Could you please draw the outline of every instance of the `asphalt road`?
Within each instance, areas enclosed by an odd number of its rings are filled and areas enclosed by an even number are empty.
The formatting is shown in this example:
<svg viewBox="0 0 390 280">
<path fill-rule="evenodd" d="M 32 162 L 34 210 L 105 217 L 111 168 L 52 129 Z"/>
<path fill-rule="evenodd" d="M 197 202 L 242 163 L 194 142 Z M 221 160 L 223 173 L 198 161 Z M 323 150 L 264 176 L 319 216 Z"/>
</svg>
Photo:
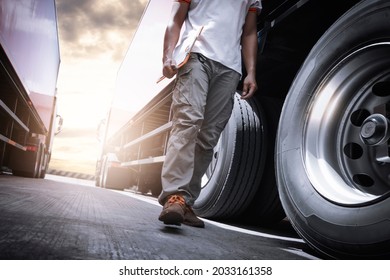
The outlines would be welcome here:
<svg viewBox="0 0 390 280">
<path fill-rule="evenodd" d="M 184 225 L 180 227 L 166 226 L 157 220 L 161 208 L 154 198 L 128 192 L 121 192 L 97 188 L 90 181 L 72 180 L 63 177 L 49 176 L 45 179 L 28 179 L 2 174 L 0 180 L 0 260 L 7 260 L 81 260 L 228 260 L 266 260 L 315 259 L 319 258 L 296 234 L 288 222 L 284 221 L 271 228 L 246 228 L 242 226 L 233 226 L 206 220 L 206 227 L 202 229 L 189 227 Z"/>
</svg>

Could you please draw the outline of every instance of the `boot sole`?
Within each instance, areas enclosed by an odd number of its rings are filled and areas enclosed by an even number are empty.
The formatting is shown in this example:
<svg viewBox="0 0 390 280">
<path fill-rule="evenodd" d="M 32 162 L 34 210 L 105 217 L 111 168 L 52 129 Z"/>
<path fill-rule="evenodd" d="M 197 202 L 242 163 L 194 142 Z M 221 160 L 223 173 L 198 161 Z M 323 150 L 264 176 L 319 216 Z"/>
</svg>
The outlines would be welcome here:
<svg viewBox="0 0 390 280">
<path fill-rule="evenodd" d="M 159 218 L 159 220 L 168 225 L 176 225 L 180 226 L 184 221 L 184 217 L 180 213 L 174 212 L 165 212 L 167 213 L 162 213 Z"/>
<path fill-rule="evenodd" d="M 185 225 L 193 227 L 201 228 L 205 228 L 205 224 L 201 222 L 191 222 L 187 220 L 184 220 L 183 223 Z"/>
</svg>

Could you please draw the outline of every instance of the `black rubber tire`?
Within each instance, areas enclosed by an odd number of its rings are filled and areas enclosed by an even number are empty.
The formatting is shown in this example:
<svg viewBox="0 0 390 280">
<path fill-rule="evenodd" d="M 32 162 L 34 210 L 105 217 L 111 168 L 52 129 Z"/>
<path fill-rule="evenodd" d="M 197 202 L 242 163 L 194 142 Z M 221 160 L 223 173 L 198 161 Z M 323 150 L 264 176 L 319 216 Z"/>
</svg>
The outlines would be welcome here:
<svg viewBox="0 0 390 280">
<path fill-rule="evenodd" d="M 103 176 L 102 173 L 103 172 L 102 169 L 103 159 L 96 161 L 95 172 L 95 186 L 97 187 L 101 187 L 101 180 L 102 182 L 101 177 Z"/>
<path fill-rule="evenodd" d="M 275 153 L 275 142 L 282 102 L 278 99 L 266 97 L 259 95 L 255 100 L 261 104 L 262 104 L 262 111 L 264 114 L 266 121 L 266 138 L 264 139 L 266 148 L 263 153 L 263 157 L 265 158 L 265 164 L 264 169 L 259 186 L 255 194 L 251 203 L 238 219 L 238 221 L 246 224 L 266 226 L 273 225 L 281 221 L 286 217 L 280 200 L 276 181 L 274 151 Z"/>
<path fill-rule="evenodd" d="M 238 94 L 236 94 L 232 115 L 220 137 L 219 143 L 215 149 L 215 156 L 208 171 L 208 181 L 203 187 L 200 196 L 195 202 L 194 209 L 199 216 L 211 218 L 231 219 L 236 217 L 246 209 L 252 200 L 257 189 L 262 175 L 264 164 L 264 153 L 265 145 L 264 136 L 265 132 L 261 110 L 249 102 L 242 100 Z"/>
<path fill-rule="evenodd" d="M 320 94 L 325 82 L 329 80 L 333 72 L 339 71 L 337 67 L 346 67 L 356 51 L 360 50 L 363 54 L 369 45 L 380 43 L 382 49 L 386 48 L 390 41 L 390 2 L 385 0 L 362 1 L 341 17 L 322 37 L 310 53 L 297 76 L 289 92 L 281 114 L 277 140 L 276 169 L 280 196 L 284 208 L 293 226 L 304 240 L 318 251 L 331 258 L 345 258 L 349 259 L 360 258 L 385 258 L 389 256 L 390 248 L 390 201 L 388 191 L 376 199 L 365 203 L 348 204 L 344 203 L 339 203 L 320 192 L 313 181 L 318 179 L 309 176 L 305 157 L 307 144 L 304 139 L 309 123 L 309 118 L 315 109 L 314 105 Z M 370 69 L 371 73 L 360 67 L 356 73 L 350 73 L 348 77 L 341 82 L 355 88 L 349 97 L 349 103 L 343 108 L 337 108 L 336 114 L 330 116 L 335 128 L 345 125 L 338 116 L 344 116 L 359 96 L 361 89 L 380 76 L 389 79 L 390 73 L 389 61 L 385 54 L 377 55 L 373 54 L 372 60 L 378 65 Z M 329 165 L 339 161 L 343 147 L 335 146 L 324 156 L 335 158 L 334 162 L 325 162 Z M 320 150 L 322 142 L 329 141 L 337 142 L 332 135 L 327 135 L 323 141 L 315 141 Z M 352 91 L 345 89 L 333 97 L 345 100 L 343 93 Z M 351 184 L 340 171 L 336 176 L 345 179 L 345 185 Z M 366 64 L 371 68 L 369 60 Z M 323 174 L 317 174 L 323 176 L 330 176 Z M 328 184 L 329 188 L 334 187 Z"/>
<path fill-rule="evenodd" d="M 32 178 L 39 178 L 41 170 L 42 159 L 43 153 L 42 145 L 38 145 L 37 151 L 22 151 L 16 148 L 13 150 L 11 163 L 13 175 L 21 177 Z"/>
<path fill-rule="evenodd" d="M 36 178 L 44 179 L 46 174 L 47 164 L 45 150 L 45 146 L 46 145 L 42 144 L 40 146 L 40 158 L 41 156 L 39 163 L 39 168 L 38 173 Z"/>
<path fill-rule="evenodd" d="M 114 167 L 109 164 L 107 157 L 104 157 L 103 161 L 102 172 L 100 176 L 100 187 L 110 189 L 118 190 L 122 190 L 129 186 L 130 178 L 130 172 L 128 169 L 119 167 Z"/>
<path fill-rule="evenodd" d="M 137 190 L 143 194 L 147 194 L 150 190 L 153 196 L 158 196 L 161 192 L 162 189 L 161 178 L 162 163 L 154 163 L 156 164 L 146 165 L 142 166 L 141 169 L 138 182 L 134 182 L 134 184 L 138 184 Z M 136 174 L 134 174 L 134 177 L 136 177 Z"/>
<path fill-rule="evenodd" d="M 118 190 L 122 190 L 129 186 L 129 179 L 130 181 L 129 175 L 129 171 L 123 168 L 111 167 L 109 167 L 106 174 L 105 174 L 102 187 L 105 188 Z"/>
</svg>

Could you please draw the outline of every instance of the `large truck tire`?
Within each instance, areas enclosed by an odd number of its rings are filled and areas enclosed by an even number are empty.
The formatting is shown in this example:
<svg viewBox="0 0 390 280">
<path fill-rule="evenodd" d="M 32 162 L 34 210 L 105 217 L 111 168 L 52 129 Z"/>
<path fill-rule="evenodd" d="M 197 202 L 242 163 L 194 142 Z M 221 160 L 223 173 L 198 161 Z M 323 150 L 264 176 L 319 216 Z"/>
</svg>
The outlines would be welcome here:
<svg viewBox="0 0 390 280">
<path fill-rule="evenodd" d="M 311 51 L 296 77 L 285 101 L 279 124 L 276 152 L 276 170 L 280 196 L 285 211 L 295 229 L 307 243 L 328 257 L 353 259 L 388 258 L 390 251 L 390 166 L 388 145 L 390 90 L 390 2 L 386 0 L 375 1 L 369 0 L 359 3 L 339 19 L 322 37 Z"/>
<path fill-rule="evenodd" d="M 266 148 L 263 153 L 263 157 L 265 158 L 265 164 L 263 174 L 262 174 L 259 186 L 248 208 L 238 218 L 241 223 L 258 226 L 273 226 L 282 220 L 286 217 L 280 200 L 276 180 L 274 157 L 276 136 L 282 104 L 281 100 L 275 98 L 263 97 L 260 92 L 256 99 L 262 106 L 263 115 L 266 121 L 267 127 L 265 140 L 266 144 Z"/>
<path fill-rule="evenodd" d="M 44 144 L 42 147 L 43 154 L 42 152 L 42 157 L 41 168 L 40 172 L 38 176 L 38 178 L 43 179 L 47 176 L 46 175 L 48 168 L 50 156 L 46 151 Z"/>
<path fill-rule="evenodd" d="M 255 103 L 242 100 L 238 94 L 236 94 L 232 115 L 229 121 L 221 135 L 218 143 L 214 150 L 214 157 L 204 177 L 202 190 L 200 196 L 195 202 L 194 209 L 198 215 L 209 218 L 232 219 L 236 217 L 246 209 L 251 202 L 256 191 L 263 173 L 265 146 L 265 128 L 261 114 L 261 109 Z"/>
<path fill-rule="evenodd" d="M 158 196 L 161 192 L 162 188 L 161 177 L 162 163 L 157 163 L 153 164 L 147 165 L 141 167 L 139 178 L 135 184 L 137 185 L 137 190 L 143 194 L 148 194 L 150 191 L 153 196 Z"/>
<path fill-rule="evenodd" d="M 38 144 L 36 150 L 32 151 L 25 151 L 15 148 L 11 150 L 11 154 L 10 167 L 12 170 L 13 175 L 22 177 L 31 178 L 42 178 L 40 177 L 42 170 L 42 163 L 44 156 L 44 145 Z"/>
<path fill-rule="evenodd" d="M 118 190 L 122 190 L 130 186 L 131 179 L 131 174 L 129 170 L 120 166 L 120 162 L 117 159 L 116 155 L 112 154 L 108 154 L 103 157 L 102 166 L 100 177 L 100 181 L 98 185 L 103 188 Z"/>
</svg>

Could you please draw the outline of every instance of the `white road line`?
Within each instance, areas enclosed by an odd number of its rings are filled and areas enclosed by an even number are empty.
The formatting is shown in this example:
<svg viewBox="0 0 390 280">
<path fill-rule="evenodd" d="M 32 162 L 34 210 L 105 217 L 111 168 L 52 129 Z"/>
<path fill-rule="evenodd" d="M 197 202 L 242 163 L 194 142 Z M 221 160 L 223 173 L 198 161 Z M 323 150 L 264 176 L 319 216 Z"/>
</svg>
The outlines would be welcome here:
<svg viewBox="0 0 390 280">
<path fill-rule="evenodd" d="M 237 227 L 213 221 L 207 219 L 201 218 L 201 219 L 207 223 L 211 224 L 224 229 L 243 233 L 247 234 L 266 238 L 275 239 L 286 241 L 302 243 L 305 243 L 302 239 L 296 238 L 287 237 L 276 235 L 250 230 L 244 229 Z M 117 191 L 115 192 L 146 202 L 160 207 L 162 206 L 158 203 L 157 199 L 150 197 L 145 197 L 141 195 L 138 195 L 134 193 L 126 191 L 125 192 L 121 191 Z"/>
<path fill-rule="evenodd" d="M 251 235 L 255 236 L 292 242 L 305 243 L 302 239 L 282 236 L 255 231 L 241 228 L 217 222 L 202 218 L 202 220 L 208 223 L 224 229 Z M 128 191 L 122 191 L 110 190 L 120 194 L 128 196 L 145 202 L 151 204 L 161 207 L 156 198 L 152 197 L 147 197 Z M 92 187 L 94 185 L 94 181 L 82 180 L 73 178 L 69 178 L 57 176 L 53 176 L 47 175 L 47 179 L 63 182 L 74 183 Z"/>
<path fill-rule="evenodd" d="M 288 249 L 281 249 L 284 251 L 300 256 L 313 260 L 320 260 L 320 259 L 301 250 L 293 249 L 295 248 L 292 248 Z"/>
</svg>

